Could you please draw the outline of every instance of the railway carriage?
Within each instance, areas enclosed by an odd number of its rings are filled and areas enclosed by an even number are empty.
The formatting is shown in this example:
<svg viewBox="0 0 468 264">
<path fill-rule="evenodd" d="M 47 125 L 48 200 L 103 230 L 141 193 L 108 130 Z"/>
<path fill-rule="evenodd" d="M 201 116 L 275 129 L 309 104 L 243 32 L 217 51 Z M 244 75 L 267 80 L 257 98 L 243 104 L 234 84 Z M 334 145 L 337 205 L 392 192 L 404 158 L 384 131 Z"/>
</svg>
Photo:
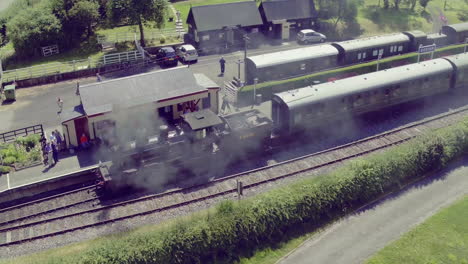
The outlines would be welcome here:
<svg viewBox="0 0 468 264">
<path fill-rule="evenodd" d="M 443 26 L 441 30 L 443 34 L 447 35 L 448 41 L 450 43 L 456 44 L 457 43 L 463 43 L 468 37 L 468 22 L 466 23 L 462 23 Z"/>
<path fill-rule="evenodd" d="M 247 84 L 254 84 L 254 78 L 258 78 L 259 83 L 271 80 L 277 80 L 299 76 L 316 71 L 332 68 L 337 66 L 338 50 L 331 45 L 318 45 L 308 47 L 289 50 L 259 55 L 246 58 L 245 73 Z"/>
<path fill-rule="evenodd" d="M 406 53 L 410 50 L 411 45 L 410 38 L 408 35 L 401 33 L 393 34 L 352 40 L 332 43 L 339 51 L 339 59 L 338 63 L 341 65 L 345 65 L 368 61 L 377 59 L 379 53 L 382 54 L 382 58 L 396 55 Z"/>
<path fill-rule="evenodd" d="M 453 80 L 454 83 L 453 86 L 455 90 L 460 90 L 464 88 L 463 92 L 467 92 L 468 84 L 468 53 L 462 53 L 464 54 L 459 54 L 445 57 L 444 59 L 448 61 L 453 65 L 455 72 Z"/>
<path fill-rule="evenodd" d="M 445 59 L 437 59 L 426 62 L 408 65 L 378 72 L 371 73 L 336 81 L 285 92 L 274 95 L 272 102 L 272 116 L 276 131 L 282 134 L 288 134 L 306 129 L 319 128 L 330 122 L 372 111 L 378 110 L 393 105 L 448 91 L 452 86 L 453 66 Z"/>
</svg>

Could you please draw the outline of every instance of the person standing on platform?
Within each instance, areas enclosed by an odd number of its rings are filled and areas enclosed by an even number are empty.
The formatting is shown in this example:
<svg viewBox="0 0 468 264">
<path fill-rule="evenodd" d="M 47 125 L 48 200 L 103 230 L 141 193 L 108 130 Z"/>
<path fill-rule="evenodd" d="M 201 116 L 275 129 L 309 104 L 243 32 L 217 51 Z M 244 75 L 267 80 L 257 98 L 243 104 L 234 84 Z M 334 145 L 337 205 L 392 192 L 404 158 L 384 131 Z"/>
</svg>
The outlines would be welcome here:
<svg viewBox="0 0 468 264">
<path fill-rule="evenodd" d="M 57 144 L 52 143 L 51 146 L 52 150 L 52 154 L 54 162 L 54 165 L 57 164 L 58 160 L 58 149 Z"/>
<path fill-rule="evenodd" d="M 220 65 L 221 75 L 224 75 L 225 69 L 225 65 L 226 61 L 225 61 L 224 57 L 220 57 L 222 58 L 219 60 Z"/>
</svg>

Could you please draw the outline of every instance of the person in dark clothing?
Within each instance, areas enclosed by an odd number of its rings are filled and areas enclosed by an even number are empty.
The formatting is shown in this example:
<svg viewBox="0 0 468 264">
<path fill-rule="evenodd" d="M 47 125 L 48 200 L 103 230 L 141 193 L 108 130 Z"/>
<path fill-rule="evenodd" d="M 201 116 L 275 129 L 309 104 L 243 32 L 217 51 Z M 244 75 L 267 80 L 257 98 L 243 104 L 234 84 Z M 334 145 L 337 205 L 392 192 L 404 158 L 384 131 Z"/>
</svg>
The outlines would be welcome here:
<svg viewBox="0 0 468 264">
<path fill-rule="evenodd" d="M 221 71 L 221 75 L 224 75 L 225 68 L 225 64 L 226 62 L 224 58 L 225 57 L 221 57 L 221 59 L 219 60 Z"/>
<path fill-rule="evenodd" d="M 54 166 L 58 161 L 58 149 L 56 144 L 52 144 L 52 154 L 54 161 Z"/>
</svg>

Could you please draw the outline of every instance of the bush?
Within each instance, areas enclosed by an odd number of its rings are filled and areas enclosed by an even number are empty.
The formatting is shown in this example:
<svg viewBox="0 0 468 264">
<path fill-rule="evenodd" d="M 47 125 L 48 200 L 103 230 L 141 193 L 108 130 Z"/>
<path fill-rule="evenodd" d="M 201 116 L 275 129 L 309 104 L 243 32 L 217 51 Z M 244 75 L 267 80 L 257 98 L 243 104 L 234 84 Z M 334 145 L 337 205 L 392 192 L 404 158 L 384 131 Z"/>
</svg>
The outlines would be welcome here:
<svg viewBox="0 0 468 264">
<path fill-rule="evenodd" d="M 16 143 L 17 143 L 29 149 L 31 149 L 33 148 L 39 143 L 40 139 L 40 135 L 36 134 L 32 135 L 30 135 L 26 137 L 20 137 L 16 139 Z"/>
<path fill-rule="evenodd" d="M 9 173 L 12 169 L 11 167 L 7 166 L 1 166 L 0 164 L 0 174 L 4 174 Z"/>
<path fill-rule="evenodd" d="M 17 161 L 16 157 L 12 156 L 8 156 L 3 159 L 3 164 L 8 165 L 13 165 Z"/>
<path fill-rule="evenodd" d="M 166 37 L 165 36 L 161 36 L 159 42 L 161 43 L 159 44 L 164 44 L 166 41 Z"/>
</svg>

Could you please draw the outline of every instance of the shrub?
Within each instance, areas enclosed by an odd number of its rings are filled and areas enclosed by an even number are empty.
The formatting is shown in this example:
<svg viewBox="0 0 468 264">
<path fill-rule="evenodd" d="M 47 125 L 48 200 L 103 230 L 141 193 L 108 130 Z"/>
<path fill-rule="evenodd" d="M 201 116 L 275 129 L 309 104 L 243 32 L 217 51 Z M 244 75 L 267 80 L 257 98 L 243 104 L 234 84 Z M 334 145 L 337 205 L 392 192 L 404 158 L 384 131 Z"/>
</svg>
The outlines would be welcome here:
<svg viewBox="0 0 468 264">
<path fill-rule="evenodd" d="M 33 148 L 39 143 L 40 139 L 40 135 L 36 134 L 32 135 L 30 135 L 26 137 L 20 137 L 16 139 L 16 143 L 17 143 L 29 149 L 31 149 Z"/>
<path fill-rule="evenodd" d="M 12 169 L 12 168 L 8 166 L 4 166 L 0 165 L 0 174 L 4 174 L 9 173 Z"/>
<path fill-rule="evenodd" d="M 161 36 L 159 42 L 161 43 L 159 44 L 164 44 L 166 41 L 166 37 L 165 36 Z"/>
<path fill-rule="evenodd" d="M 16 157 L 12 156 L 7 156 L 7 157 L 3 159 L 3 164 L 8 165 L 13 165 L 17 161 Z"/>
</svg>

